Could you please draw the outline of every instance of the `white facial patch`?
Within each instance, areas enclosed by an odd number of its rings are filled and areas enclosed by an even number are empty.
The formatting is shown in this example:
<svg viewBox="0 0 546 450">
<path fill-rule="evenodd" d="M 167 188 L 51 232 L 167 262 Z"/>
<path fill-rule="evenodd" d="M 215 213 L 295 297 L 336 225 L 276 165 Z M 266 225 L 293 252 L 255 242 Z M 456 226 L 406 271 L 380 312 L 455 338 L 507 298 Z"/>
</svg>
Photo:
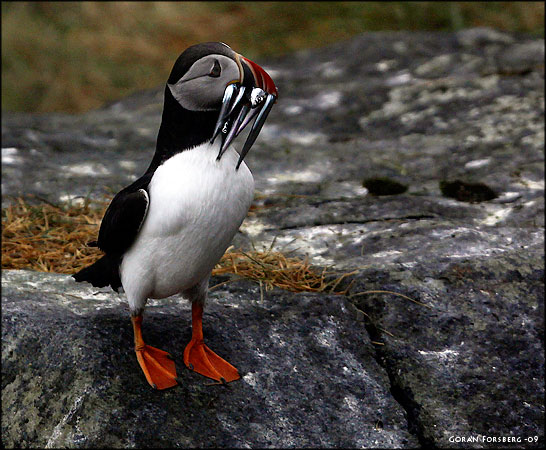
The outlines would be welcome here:
<svg viewBox="0 0 546 450">
<path fill-rule="evenodd" d="M 207 111 L 217 109 L 221 103 L 226 86 L 231 82 L 240 80 L 242 75 L 236 62 L 230 58 L 223 55 L 213 54 L 199 59 L 191 66 L 183 77 L 175 84 L 167 84 L 174 98 L 186 109 L 194 111 Z M 210 76 L 211 71 L 215 65 L 216 60 L 219 63 L 221 70 L 220 76 Z"/>
</svg>

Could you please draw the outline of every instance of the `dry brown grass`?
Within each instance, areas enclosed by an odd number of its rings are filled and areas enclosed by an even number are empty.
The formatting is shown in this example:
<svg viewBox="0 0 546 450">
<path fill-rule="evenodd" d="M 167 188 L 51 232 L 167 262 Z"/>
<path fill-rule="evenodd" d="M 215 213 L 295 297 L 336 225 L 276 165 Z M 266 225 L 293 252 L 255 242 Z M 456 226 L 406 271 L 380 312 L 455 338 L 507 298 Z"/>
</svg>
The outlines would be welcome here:
<svg viewBox="0 0 546 450">
<path fill-rule="evenodd" d="M 346 294 L 350 286 L 340 287 L 340 283 L 355 272 L 343 274 L 337 277 L 331 277 L 332 273 L 325 268 L 319 271 L 311 266 L 307 259 L 303 260 L 297 257 L 290 257 L 280 252 L 276 252 L 271 249 L 264 251 L 255 251 L 250 252 L 236 251 L 229 249 L 213 271 L 213 275 L 232 274 L 259 282 L 267 290 L 277 287 L 294 292 L 330 292 L 340 294 Z"/>
<path fill-rule="evenodd" d="M 90 205 L 62 207 L 44 203 L 36 205 L 32 205 L 20 198 L 8 207 L 2 209 L 2 269 L 28 269 L 46 272 L 52 272 L 70 274 L 100 258 L 101 253 L 99 249 L 85 246 L 87 242 L 96 238 L 101 219 L 107 205 L 94 209 Z"/>
<path fill-rule="evenodd" d="M 97 248 L 85 244 L 96 239 L 101 220 L 109 201 L 92 205 L 87 202 L 83 205 L 66 205 L 60 206 L 44 203 L 33 205 L 19 197 L 14 203 L 2 210 L 2 269 L 29 269 L 38 271 L 71 274 L 99 259 L 103 253 Z M 352 273 L 337 276 L 325 269 L 319 270 L 310 265 L 308 261 L 273 251 L 273 242 L 269 249 L 264 251 L 253 250 L 249 252 L 229 249 L 213 271 L 213 275 L 222 275 L 229 274 L 256 281 L 267 290 L 276 287 L 295 292 L 328 292 L 346 295 L 349 287 L 340 287 L 341 282 Z"/>
<path fill-rule="evenodd" d="M 177 56 L 189 45 L 210 40 L 224 41 L 249 58 L 258 59 L 286 54 L 300 49 L 324 46 L 363 32 L 385 30 L 435 30 L 452 31 L 467 27 L 486 26 L 508 31 L 529 32 L 544 36 L 544 2 L 136 2 L 2 2 L 2 110 L 44 112 L 51 111 L 81 112 L 90 110 L 139 90 L 161 86 L 165 81 Z"/>
</svg>

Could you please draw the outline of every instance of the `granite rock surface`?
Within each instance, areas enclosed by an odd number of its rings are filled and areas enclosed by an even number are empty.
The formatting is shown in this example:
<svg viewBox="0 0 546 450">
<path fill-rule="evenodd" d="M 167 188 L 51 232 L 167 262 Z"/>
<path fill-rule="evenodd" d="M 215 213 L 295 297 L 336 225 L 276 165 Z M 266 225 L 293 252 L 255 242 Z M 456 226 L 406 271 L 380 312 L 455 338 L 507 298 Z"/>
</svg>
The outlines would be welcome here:
<svg viewBox="0 0 546 450">
<path fill-rule="evenodd" d="M 405 410 L 390 396 L 388 376 L 374 358 L 374 348 L 364 327 L 363 315 L 343 296 L 289 293 L 277 290 L 261 295 L 257 284 L 243 281 L 213 291 L 204 319 L 206 344 L 239 368 L 243 379 L 226 385 L 215 385 L 185 367 L 182 360 L 184 347 L 191 338 L 191 311 L 188 303 L 179 298 L 151 302 L 147 308 L 143 329 L 147 342 L 173 354 L 181 385 L 165 391 L 155 391 L 147 384 L 134 355 L 132 329 L 127 310 L 121 297 L 86 286 L 76 285 L 68 276 L 27 271 L 6 271 L 3 276 L 3 344 L 2 357 L 3 439 L 6 446 L 28 446 L 44 448 L 89 447 L 333 447 L 352 448 L 369 446 L 391 448 L 417 445 L 417 440 L 405 426 Z"/>
<path fill-rule="evenodd" d="M 9 271 L 3 275 L 2 380 L 5 446 L 91 446 L 106 442 L 111 446 L 291 446 L 404 447 L 424 446 L 490 448 L 544 445 L 544 40 L 479 28 L 452 33 L 367 33 L 345 42 L 260 62 L 279 86 L 280 98 L 246 161 L 256 178 L 256 201 L 234 242 L 238 248 L 264 247 L 308 257 L 317 266 L 354 274 L 348 297 L 260 290 L 254 283 L 240 281 L 213 292 L 204 323 L 213 347 L 245 372 L 242 382 L 223 387 L 205 385 L 201 377 L 179 367 L 187 384 L 161 393 L 148 391 L 131 350 L 131 329 L 123 299 L 105 290 L 98 294 L 65 276 Z M 4 206 L 19 194 L 56 203 L 111 196 L 144 172 L 153 153 L 162 105 L 163 88 L 136 94 L 81 116 L 2 114 L 2 199 Z M 176 298 L 150 306 L 145 324 L 154 343 L 179 355 L 190 335 L 188 305 Z M 207 428 L 206 440 L 196 426 Z"/>
</svg>

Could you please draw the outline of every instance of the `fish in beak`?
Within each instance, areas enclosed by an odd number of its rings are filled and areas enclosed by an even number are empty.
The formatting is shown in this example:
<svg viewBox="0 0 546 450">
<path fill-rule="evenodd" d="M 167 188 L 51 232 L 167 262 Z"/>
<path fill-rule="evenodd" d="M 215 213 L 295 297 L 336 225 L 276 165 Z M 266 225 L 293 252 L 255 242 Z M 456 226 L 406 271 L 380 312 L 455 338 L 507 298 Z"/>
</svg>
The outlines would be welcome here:
<svg viewBox="0 0 546 450">
<path fill-rule="evenodd" d="M 212 144 L 219 134 L 222 141 L 217 159 L 221 158 L 226 149 L 248 124 L 253 121 L 249 134 L 242 149 L 236 166 L 237 170 L 258 136 L 264 124 L 267 117 L 278 97 L 278 91 L 271 77 L 259 65 L 236 53 L 236 57 L 240 72 L 240 79 L 228 84 L 225 90 L 219 115 L 211 141 Z"/>
</svg>

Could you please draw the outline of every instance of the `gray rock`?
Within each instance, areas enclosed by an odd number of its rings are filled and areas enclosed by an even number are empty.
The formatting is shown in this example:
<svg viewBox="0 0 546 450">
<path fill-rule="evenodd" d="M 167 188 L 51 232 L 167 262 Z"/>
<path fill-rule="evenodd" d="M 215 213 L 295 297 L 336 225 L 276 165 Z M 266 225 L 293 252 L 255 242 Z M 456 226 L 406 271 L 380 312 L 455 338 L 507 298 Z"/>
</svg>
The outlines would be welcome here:
<svg viewBox="0 0 546 450">
<path fill-rule="evenodd" d="M 498 60 L 499 67 L 504 71 L 510 73 L 527 73 L 536 70 L 540 70 L 544 71 L 544 67 L 545 47 L 544 40 L 536 40 L 527 42 L 515 44 L 510 47 L 499 55 Z"/>
<path fill-rule="evenodd" d="M 515 39 L 511 35 L 486 27 L 475 27 L 477 28 L 465 29 L 460 31 L 455 34 L 457 39 L 462 46 L 469 47 L 484 46 L 494 44 L 509 44 L 513 43 Z"/>
<path fill-rule="evenodd" d="M 491 254 L 487 258 L 446 252 L 443 259 L 435 259 L 436 269 L 413 261 L 399 264 L 412 267 L 395 274 L 388 270 L 371 268 L 359 274 L 354 291 L 386 290 L 402 293 L 431 307 L 427 308 L 399 297 L 383 294 L 356 295 L 353 300 L 369 317 L 368 329 L 373 340 L 385 343 L 377 349 L 379 357 L 391 377 L 392 392 L 409 413 L 409 421 L 419 428 L 420 441 L 451 448 L 454 436 L 503 436 L 522 439 L 534 436 L 543 437 L 544 399 L 543 368 L 544 364 L 543 332 L 544 300 L 543 243 L 523 232 L 514 248 L 490 247 Z M 460 242 L 470 237 L 463 232 L 449 240 Z M 513 234 L 507 229 L 498 231 L 505 238 Z M 469 447 L 490 447 L 485 441 Z M 419 238 L 406 238 L 421 243 Z"/>
<path fill-rule="evenodd" d="M 170 352 L 176 358 L 182 385 L 166 391 L 153 391 L 146 382 L 134 355 L 132 331 L 127 309 L 115 295 L 74 283 L 69 276 L 20 271 L 4 271 L 2 275 L 3 292 L 2 355 L 2 433 L 4 446 L 11 447 L 65 448 L 70 447 L 316 447 L 414 447 L 418 441 L 408 432 L 403 408 L 390 396 L 388 376 L 374 359 L 374 349 L 364 328 L 363 316 L 344 297 L 310 294 L 296 294 L 275 290 L 261 296 L 257 284 L 241 281 L 213 291 L 204 318 L 204 332 L 207 344 L 239 368 L 243 378 L 226 386 L 210 386 L 205 378 L 186 369 L 181 360 L 184 348 L 191 336 L 189 303 L 179 298 L 151 302 L 146 311 L 143 329 L 146 342 Z"/>
<path fill-rule="evenodd" d="M 233 400 L 221 391 L 221 404 L 240 413 L 239 403 L 257 404 L 247 424 L 235 424 L 208 409 L 209 398 L 198 377 L 188 373 L 188 384 L 165 395 L 176 402 L 181 388 L 193 402 L 192 414 L 214 427 L 214 440 L 204 445 L 233 446 L 384 446 L 499 447 L 493 438 L 539 438 L 538 442 L 503 442 L 508 446 L 544 445 L 544 363 L 543 326 L 544 248 L 544 40 L 480 29 L 449 33 L 370 33 L 320 49 L 302 51 L 262 63 L 278 84 L 281 97 L 247 159 L 256 179 L 257 193 L 254 205 L 235 240 L 235 246 L 273 248 L 308 258 L 313 264 L 339 272 L 355 270 L 349 300 L 366 315 L 364 325 L 347 315 L 339 297 L 265 292 L 262 305 L 275 303 L 284 312 L 313 310 L 311 317 L 283 329 L 261 315 L 256 287 L 248 283 L 237 284 L 224 299 L 235 306 L 223 315 L 234 330 L 247 308 L 262 319 L 257 329 L 239 328 L 252 342 L 239 337 L 224 348 L 218 312 L 225 309 L 220 299 L 210 301 L 209 332 L 217 349 L 254 359 L 260 351 L 268 384 L 252 390 L 242 381 Z M 138 94 L 82 116 L 4 114 L 2 118 L 3 204 L 16 194 L 35 194 L 49 201 L 89 196 L 94 200 L 117 191 L 145 170 L 153 152 L 161 112 L 162 88 Z M 89 358 L 110 375 L 115 361 L 121 360 L 139 396 L 146 396 L 149 408 L 135 412 L 136 399 L 123 403 L 124 386 L 116 380 L 116 395 L 100 400 L 103 424 L 112 419 L 116 428 L 148 420 L 153 434 L 168 415 L 182 431 L 182 415 L 162 406 L 146 389 L 131 352 L 129 323 L 121 312 L 116 294 L 104 294 L 89 301 L 86 315 L 101 323 L 107 302 L 114 302 L 103 320 L 123 330 L 113 351 L 109 334 L 95 343 L 105 350 L 99 358 L 83 345 L 79 358 Z M 74 423 L 95 430 L 96 422 L 72 411 L 85 390 L 99 385 L 92 372 L 70 372 L 74 387 L 62 392 L 62 382 L 52 381 L 68 400 L 43 399 L 39 410 L 23 408 L 22 387 L 34 372 L 9 364 L 3 368 L 9 411 L 20 411 L 2 435 L 14 436 L 28 424 L 44 419 L 46 408 L 56 413 L 49 427 L 27 432 L 26 444 L 47 442 L 58 424 L 59 443 L 80 446 Z M 291 341 L 296 331 L 298 356 L 309 352 L 307 371 L 317 370 L 312 386 L 323 385 L 321 393 L 332 398 L 316 407 L 326 411 L 317 421 L 283 421 L 299 397 L 305 405 L 310 395 L 300 378 L 284 380 L 278 372 L 278 347 Z M 316 349 L 301 336 L 317 340 L 320 328 L 337 329 L 345 368 L 362 367 L 374 393 L 363 392 L 321 367 Z M 24 352 L 36 351 L 41 356 L 32 364 L 54 365 L 32 326 L 33 304 L 42 304 L 37 292 L 18 313 L 4 311 L 3 321 L 14 328 L 14 314 L 26 315 L 16 333 L 28 340 Z M 64 295 L 48 296 L 43 297 L 59 325 L 51 325 L 68 356 L 79 350 L 60 332 L 80 316 L 65 316 Z M 150 311 L 150 327 L 160 337 L 177 325 L 173 311 L 188 308 L 174 299 Z M 374 197 L 363 186 L 365 179 L 383 177 L 409 186 L 406 193 Z M 369 439 L 346 421 L 352 413 L 365 425 L 385 423 L 372 409 L 382 410 L 391 428 L 383 435 L 365 427 Z M 132 436 L 121 430 L 111 445 L 151 444 L 142 426 Z M 68 278 L 44 278 L 54 291 L 64 292 Z M 481 182 L 498 197 L 483 202 L 475 189 Z M 188 427 L 178 442 L 182 445 L 195 445 L 196 434 Z M 359 401 L 353 413 L 336 405 L 352 396 Z M 443 193 L 440 184 L 457 181 L 463 191 Z M 285 405 L 280 394 L 288 382 L 294 401 Z M 367 291 L 393 291 L 429 305 L 425 307 L 398 296 Z M 267 403 L 266 390 L 277 393 L 281 407 Z M 184 333 L 173 350 L 180 348 L 190 336 L 186 318 Z M 79 334 L 92 334 L 78 321 Z M 406 411 L 407 423 L 400 414 L 395 402 Z M 346 441 L 337 432 L 347 426 Z M 461 437 L 477 439 L 475 443 L 461 442 Z M 276 335 L 258 332 L 274 328 Z M 333 395 L 339 386 L 347 393 Z M 349 339 L 359 343 L 360 354 Z"/>
</svg>

